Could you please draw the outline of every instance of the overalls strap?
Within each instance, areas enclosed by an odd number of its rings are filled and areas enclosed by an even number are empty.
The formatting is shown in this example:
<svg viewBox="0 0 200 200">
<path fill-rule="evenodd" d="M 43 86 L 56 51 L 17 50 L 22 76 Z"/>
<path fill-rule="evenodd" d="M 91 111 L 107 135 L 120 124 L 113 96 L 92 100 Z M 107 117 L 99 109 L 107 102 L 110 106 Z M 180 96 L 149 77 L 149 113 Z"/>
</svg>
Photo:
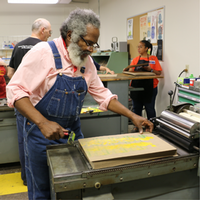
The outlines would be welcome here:
<svg viewBox="0 0 200 200">
<path fill-rule="evenodd" d="M 57 69 L 62 69 L 62 64 L 60 55 L 56 46 L 54 42 L 52 41 L 48 41 L 48 43 L 50 46 L 52 50 L 55 62 L 56 68 Z"/>
</svg>

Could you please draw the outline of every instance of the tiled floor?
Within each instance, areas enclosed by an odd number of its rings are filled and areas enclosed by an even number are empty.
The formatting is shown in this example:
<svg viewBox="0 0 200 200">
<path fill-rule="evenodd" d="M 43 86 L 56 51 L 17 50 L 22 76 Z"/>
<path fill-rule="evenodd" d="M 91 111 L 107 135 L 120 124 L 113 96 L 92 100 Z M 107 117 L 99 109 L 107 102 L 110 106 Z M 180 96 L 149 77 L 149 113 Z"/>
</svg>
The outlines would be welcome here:
<svg viewBox="0 0 200 200">
<path fill-rule="evenodd" d="M 6 195 L 0 196 L 0 200 L 28 200 L 28 194 L 26 191 L 25 193 L 21 193 Z"/>
<path fill-rule="evenodd" d="M 0 167 L 0 175 L 7 174 L 9 174 L 19 172 L 21 171 L 20 163 L 12 163 L 10 164 L 1 164 Z M 28 200 L 28 193 L 26 192 L 22 192 L 24 193 L 20 193 L 5 195 L 0 195 L 0 200 Z M 129 125 L 128 132 L 131 133 L 133 129 L 133 125 Z"/>
</svg>

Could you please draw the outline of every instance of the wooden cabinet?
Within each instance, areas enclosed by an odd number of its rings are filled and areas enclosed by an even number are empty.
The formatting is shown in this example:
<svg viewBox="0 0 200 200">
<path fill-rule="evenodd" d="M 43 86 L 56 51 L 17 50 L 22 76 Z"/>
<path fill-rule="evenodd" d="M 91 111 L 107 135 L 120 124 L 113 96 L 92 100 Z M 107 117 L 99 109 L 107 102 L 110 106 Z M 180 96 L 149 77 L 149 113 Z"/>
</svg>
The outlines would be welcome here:
<svg viewBox="0 0 200 200">
<path fill-rule="evenodd" d="M 4 62 L 8 65 L 10 61 L 13 49 L 0 49 L 0 58 L 2 58 Z M 6 79 L 7 81 L 7 77 L 5 77 Z"/>
</svg>

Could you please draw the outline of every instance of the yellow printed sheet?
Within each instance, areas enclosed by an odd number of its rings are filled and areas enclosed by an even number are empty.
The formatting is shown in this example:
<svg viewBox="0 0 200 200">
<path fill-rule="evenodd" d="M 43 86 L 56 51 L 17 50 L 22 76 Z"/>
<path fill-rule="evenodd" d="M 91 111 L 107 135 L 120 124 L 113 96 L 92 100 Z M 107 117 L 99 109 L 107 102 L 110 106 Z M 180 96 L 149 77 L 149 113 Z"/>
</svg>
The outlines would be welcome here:
<svg viewBox="0 0 200 200">
<path fill-rule="evenodd" d="M 140 133 L 132 133 L 116 135 L 96 137 L 89 138 L 79 139 L 79 142 L 82 148 L 83 153 L 85 154 L 92 167 L 96 169 L 107 167 L 115 166 L 132 163 L 164 157 L 173 156 L 176 154 L 176 148 L 161 139 L 155 135 L 151 133 L 146 132 L 141 135 Z"/>
<path fill-rule="evenodd" d="M 88 107 L 86 108 L 82 108 L 81 110 L 81 114 L 86 113 L 93 113 L 104 112 L 97 107 Z"/>
</svg>

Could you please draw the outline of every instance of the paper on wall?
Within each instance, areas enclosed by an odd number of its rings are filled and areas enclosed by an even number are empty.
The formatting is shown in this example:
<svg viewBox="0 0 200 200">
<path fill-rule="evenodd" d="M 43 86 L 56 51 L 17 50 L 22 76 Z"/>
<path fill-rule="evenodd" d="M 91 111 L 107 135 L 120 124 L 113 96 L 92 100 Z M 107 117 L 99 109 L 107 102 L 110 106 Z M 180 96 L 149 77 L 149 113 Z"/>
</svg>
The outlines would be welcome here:
<svg viewBox="0 0 200 200">
<path fill-rule="evenodd" d="M 150 41 L 151 39 L 151 13 L 148 13 L 147 18 L 147 35 L 146 40 Z"/>
<path fill-rule="evenodd" d="M 129 19 L 127 22 L 127 40 L 132 40 L 133 38 L 133 19 Z"/>
<path fill-rule="evenodd" d="M 140 17 L 140 40 L 146 40 L 147 36 L 147 15 Z"/>
<path fill-rule="evenodd" d="M 151 12 L 151 43 L 157 43 L 157 36 L 156 23 L 157 19 L 156 21 L 157 17 L 157 11 L 153 12 Z"/>
<path fill-rule="evenodd" d="M 163 9 L 159 10 L 157 12 L 157 39 L 159 40 L 163 40 L 163 33 L 164 29 L 163 31 L 164 27 L 163 25 L 164 23 L 164 14 Z"/>
</svg>

